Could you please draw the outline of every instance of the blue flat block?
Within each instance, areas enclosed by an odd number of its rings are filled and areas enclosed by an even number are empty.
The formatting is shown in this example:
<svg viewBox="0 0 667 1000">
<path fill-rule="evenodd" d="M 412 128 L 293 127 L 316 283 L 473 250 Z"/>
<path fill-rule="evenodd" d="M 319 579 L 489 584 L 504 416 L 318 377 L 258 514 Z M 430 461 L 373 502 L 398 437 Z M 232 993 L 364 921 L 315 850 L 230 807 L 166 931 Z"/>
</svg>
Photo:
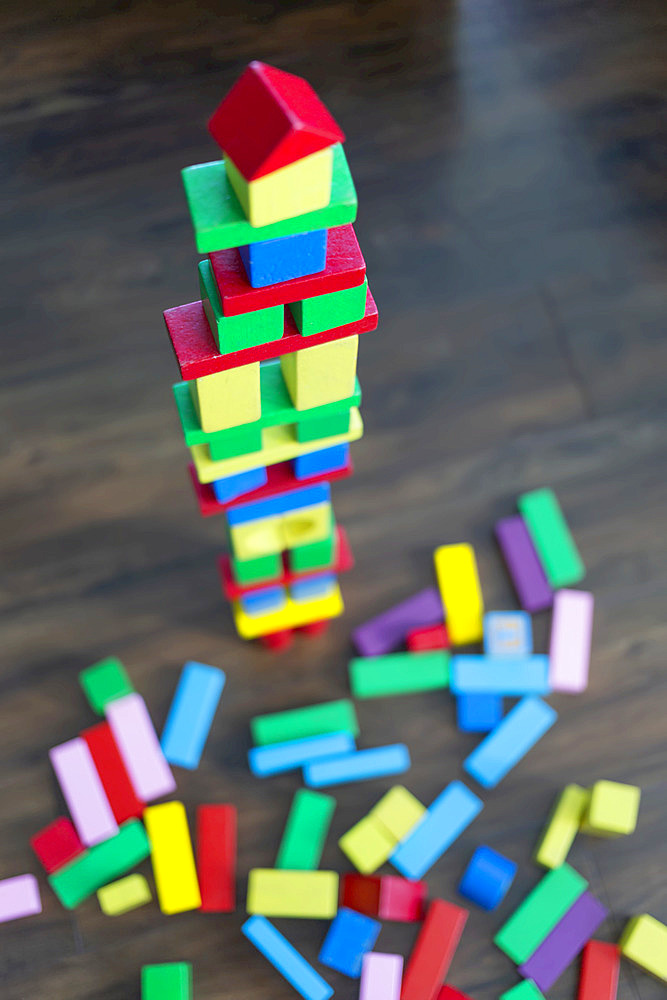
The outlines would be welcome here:
<svg viewBox="0 0 667 1000">
<path fill-rule="evenodd" d="M 325 269 L 328 230 L 324 229 L 263 241 L 240 247 L 239 251 L 251 286 L 257 288 L 321 272 Z"/>
<path fill-rule="evenodd" d="M 254 915 L 243 924 L 241 930 L 244 935 L 305 1000 L 329 1000 L 334 991 L 283 935 L 264 916 Z"/>
<path fill-rule="evenodd" d="M 501 696 L 490 694 L 461 694 L 456 697 L 457 725 L 460 731 L 469 732 L 488 732 L 497 726 L 503 716 L 503 700 Z"/>
<path fill-rule="evenodd" d="M 465 871 L 458 888 L 460 894 L 486 910 L 493 910 L 499 905 L 509 890 L 517 870 L 517 864 L 487 846 L 480 846 L 475 851 Z"/>
<path fill-rule="evenodd" d="M 295 580 L 289 585 L 290 595 L 293 600 L 297 602 L 302 602 L 317 599 L 315 598 L 324 597 L 334 589 L 338 578 L 333 574 L 317 574 L 319 575 L 304 577 L 303 579 Z"/>
<path fill-rule="evenodd" d="M 403 744 L 394 744 L 354 752 L 313 762 L 304 767 L 304 782 L 307 786 L 315 788 L 370 779 L 405 772 L 410 768 L 411 762 L 408 748 Z"/>
<path fill-rule="evenodd" d="M 482 801 L 460 781 L 453 781 L 437 797 L 414 829 L 400 844 L 390 859 L 393 865 L 407 878 L 414 880 L 422 877 L 480 812 L 483 806 Z"/>
<path fill-rule="evenodd" d="M 515 696 L 546 694 L 550 691 L 548 676 L 549 658 L 544 655 L 494 657 L 474 654 L 474 655 L 453 655 L 450 665 L 450 689 L 453 694 L 489 694 Z"/>
<path fill-rule="evenodd" d="M 539 698 L 533 697 L 523 699 L 508 713 L 497 727 L 491 732 L 465 760 L 463 764 L 464 769 L 485 788 L 495 787 L 502 778 L 514 767 L 555 722 L 558 712 Z"/>
<path fill-rule="evenodd" d="M 261 588 L 239 596 L 239 603 L 244 612 L 251 616 L 265 615 L 283 609 L 287 602 L 287 594 L 284 585 Z"/>
<path fill-rule="evenodd" d="M 183 667 L 164 727 L 161 739 L 162 750 L 169 763 L 190 769 L 197 769 L 225 683 L 226 674 L 220 669 L 194 661 L 189 661 Z"/>
<path fill-rule="evenodd" d="M 346 732 L 337 732 L 257 747 L 250 750 L 248 756 L 249 765 L 251 773 L 258 777 L 265 777 L 298 768 L 314 760 L 353 752 L 355 748 L 355 741 L 352 735 Z"/>
<path fill-rule="evenodd" d="M 317 475 L 335 471 L 345 467 L 349 460 L 349 444 L 344 443 L 298 456 L 291 461 L 295 478 L 301 480 Z"/>
<path fill-rule="evenodd" d="M 526 611 L 493 611 L 485 614 L 483 620 L 484 652 L 491 656 L 525 656 L 533 653 L 532 618 Z"/>
<path fill-rule="evenodd" d="M 266 484 L 268 477 L 266 467 L 261 467 L 213 481 L 212 485 L 217 501 L 224 504 Z"/>
<path fill-rule="evenodd" d="M 237 506 L 227 511 L 227 518 L 229 525 L 237 525 L 261 518 L 282 514 L 316 504 L 330 501 L 331 495 L 330 484 L 325 482 L 280 494 L 263 500 Z"/>
<path fill-rule="evenodd" d="M 329 928 L 318 957 L 320 963 L 353 978 L 359 978 L 361 974 L 363 956 L 373 948 L 381 929 L 381 924 L 370 917 L 341 906 Z"/>
</svg>

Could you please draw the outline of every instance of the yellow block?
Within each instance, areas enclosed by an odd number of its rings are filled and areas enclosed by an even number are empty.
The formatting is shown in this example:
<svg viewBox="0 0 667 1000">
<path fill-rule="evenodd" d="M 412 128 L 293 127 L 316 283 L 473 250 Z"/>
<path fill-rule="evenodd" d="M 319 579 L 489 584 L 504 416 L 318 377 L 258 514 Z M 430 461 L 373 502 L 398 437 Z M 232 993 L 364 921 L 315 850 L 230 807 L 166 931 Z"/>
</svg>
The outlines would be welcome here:
<svg viewBox="0 0 667 1000">
<path fill-rule="evenodd" d="M 312 543 L 325 539 L 331 531 L 331 503 L 326 501 L 283 514 L 258 519 L 229 527 L 229 535 L 235 557 L 239 559 L 250 559 L 283 551 L 294 546 Z"/>
<path fill-rule="evenodd" d="M 620 951 L 625 957 L 656 977 L 660 980 L 667 982 L 667 926 L 649 914 L 643 914 L 634 917 L 627 923 L 619 940 Z"/>
<path fill-rule="evenodd" d="M 260 616 L 251 616 L 246 614 L 237 601 L 232 602 L 232 611 L 238 634 L 243 638 L 248 639 L 305 625 L 318 621 L 325 620 L 339 616 L 344 609 L 340 588 L 336 585 L 333 591 L 325 597 L 307 602 L 294 602 L 289 596 L 285 605 L 281 610 Z"/>
<path fill-rule="evenodd" d="M 190 835 L 184 806 L 180 802 L 172 801 L 166 803 L 148 807 L 144 810 L 143 817 L 151 847 L 151 857 L 159 905 L 166 915 L 200 908 L 201 900 Z"/>
<path fill-rule="evenodd" d="M 189 381 L 188 386 L 194 407 L 204 432 L 211 433 L 259 420 L 261 413 L 260 368 L 259 361 Z"/>
<path fill-rule="evenodd" d="M 576 784 L 570 784 L 565 787 L 558 797 L 552 810 L 548 821 L 542 833 L 535 852 L 535 861 L 547 868 L 557 868 L 564 863 L 580 826 L 591 794 L 587 790 Z"/>
<path fill-rule="evenodd" d="M 607 837 L 616 837 L 632 833 L 636 827 L 641 793 L 640 787 L 604 780 L 595 783 L 591 788 L 589 802 L 581 824 L 581 830 L 586 833 Z"/>
<path fill-rule="evenodd" d="M 345 399 L 354 394 L 359 339 L 357 335 L 282 355 L 280 361 L 283 377 L 294 407 L 299 411 Z"/>
<path fill-rule="evenodd" d="M 435 550 L 434 559 L 437 578 L 444 609 L 448 634 L 452 645 L 466 645 L 481 641 L 483 637 L 483 617 L 484 609 L 483 600 L 474 551 L 471 545 L 463 543 L 442 546 Z"/>
<path fill-rule="evenodd" d="M 368 814 L 374 821 L 382 826 L 387 834 L 397 843 L 404 838 L 411 829 L 416 825 L 426 812 L 426 808 L 416 797 L 403 786 L 397 785 L 391 788 L 379 801 Z"/>
<path fill-rule="evenodd" d="M 337 913 L 339 875 L 332 871 L 314 871 L 271 869 L 252 869 L 248 875 L 247 912 L 272 917 L 289 917 L 323 919 L 331 918 Z"/>
<path fill-rule="evenodd" d="M 144 876 L 136 872 L 107 885 L 98 890 L 97 896 L 102 912 L 107 915 L 112 916 L 123 914 L 139 907 L 149 902 L 152 898 L 150 888 Z"/>
<path fill-rule="evenodd" d="M 387 830 L 369 815 L 362 819 L 344 834 L 338 841 L 339 847 L 361 874 L 371 874 L 386 862 L 396 847 L 396 839 L 386 831 Z"/>
<path fill-rule="evenodd" d="M 251 225 L 261 227 L 299 215 L 325 208 L 331 201 L 333 166 L 333 145 L 314 153 L 252 181 L 247 181 L 226 153 L 224 157 L 227 177 Z"/>
</svg>

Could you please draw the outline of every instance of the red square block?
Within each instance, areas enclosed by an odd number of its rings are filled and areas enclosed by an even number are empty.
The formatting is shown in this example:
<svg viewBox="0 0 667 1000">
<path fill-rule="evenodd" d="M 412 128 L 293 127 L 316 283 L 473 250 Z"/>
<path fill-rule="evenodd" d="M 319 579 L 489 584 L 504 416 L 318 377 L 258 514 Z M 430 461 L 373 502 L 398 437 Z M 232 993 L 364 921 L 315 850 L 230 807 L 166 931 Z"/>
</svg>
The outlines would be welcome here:
<svg viewBox="0 0 667 1000">
<path fill-rule="evenodd" d="M 236 904 L 237 813 L 236 806 L 228 804 L 207 804 L 198 807 L 196 813 L 196 862 L 201 895 L 201 910 L 208 912 L 233 912 Z"/>
<path fill-rule="evenodd" d="M 415 882 L 398 876 L 381 876 L 381 880 L 378 915 L 380 919 L 408 922 L 419 921 L 423 919 L 427 892 L 427 882 L 419 881 Z"/>
<path fill-rule="evenodd" d="M 33 850 L 47 873 L 52 874 L 82 853 L 84 848 L 70 819 L 65 817 L 60 817 L 29 839 Z"/>
<path fill-rule="evenodd" d="M 406 641 L 407 649 L 412 652 L 417 652 L 449 648 L 450 644 L 446 627 L 443 623 L 429 626 L 412 629 L 406 636 Z"/>
<path fill-rule="evenodd" d="M 370 916 L 377 917 L 379 912 L 381 876 L 367 876 L 349 873 L 343 875 L 341 882 L 340 897 L 340 905 Z"/>
</svg>

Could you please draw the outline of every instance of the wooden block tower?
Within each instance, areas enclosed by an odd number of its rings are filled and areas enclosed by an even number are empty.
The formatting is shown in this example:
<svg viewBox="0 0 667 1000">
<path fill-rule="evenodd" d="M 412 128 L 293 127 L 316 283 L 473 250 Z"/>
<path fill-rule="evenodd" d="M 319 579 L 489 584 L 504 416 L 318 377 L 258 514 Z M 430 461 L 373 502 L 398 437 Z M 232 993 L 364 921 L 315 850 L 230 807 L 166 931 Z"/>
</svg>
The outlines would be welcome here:
<svg viewBox="0 0 667 1000">
<path fill-rule="evenodd" d="M 208 255 L 199 264 L 200 300 L 165 311 L 166 325 L 183 379 L 173 389 L 185 439 L 192 456 L 190 472 L 202 515 L 224 514 L 229 552 L 219 559 L 221 582 L 239 634 L 277 649 L 290 643 L 294 630 L 315 634 L 344 610 L 337 577 L 353 564 L 346 536 L 333 515 L 330 483 L 352 474 L 349 445 L 364 432 L 358 406 L 362 396 L 356 374 L 359 335 L 377 327 L 377 309 L 368 288 L 365 264 L 352 226 L 357 210 L 356 194 L 342 145 L 343 133 L 306 80 L 259 62 L 250 64 L 211 117 L 208 129 L 223 151 L 223 159 L 186 168 L 182 174 L 199 253 Z"/>
</svg>

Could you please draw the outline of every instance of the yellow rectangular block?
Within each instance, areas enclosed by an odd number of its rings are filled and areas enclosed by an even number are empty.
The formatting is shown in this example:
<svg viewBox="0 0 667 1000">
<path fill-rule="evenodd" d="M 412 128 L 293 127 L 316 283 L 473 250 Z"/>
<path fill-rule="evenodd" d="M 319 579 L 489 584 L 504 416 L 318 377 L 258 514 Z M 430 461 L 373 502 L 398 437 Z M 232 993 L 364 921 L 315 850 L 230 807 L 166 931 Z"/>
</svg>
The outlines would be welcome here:
<svg viewBox="0 0 667 1000">
<path fill-rule="evenodd" d="M 184 806 L 180 802 L 172 801 L 166 803 L 148 807 L 144 810 L 143 817 L 151 847 L 151 858 L 159 905 L 164 914 L 172 914 L 198 908 L 202 905 L 190 835 Z"/>
<path fill-rule="evenodd" d="M 293 405 L 299 411 L 349 398 L 354 393 L 356 374 L 359 336 L 356 335 L 282 355 L 280 361 L 283 377 Z"/>
<path fill-rule="evenodd" d="M 483 637 L 483 620 L 484 606 L 474 550 L 468 543 L 441 546 L 435 550 L 434 560 L 437 579 L 444 608 L 448 634 L 452 645 L 466 645 L 481 641 Z"/>
<path fill-rule="evenodd" d="M 667 926 L 649 914 L 643 914 L 634 917 L 627 923 L 619 940 L 619 947 L 623 956 L 663 982 L 667 982 Z"/>
<path fill-rule="evenodd" d="M 251 559 L 274 553 L 278 553 L 295 546 L 313 543 L 323 540 L 331 533 L 331 503 L 326 501 L 283 514 L 262 518 L 229 527 L 229 535 L 235 557 L 241 559 Z"/>
<path fill-rule="evenodd" d="M 340 589 L 337 584 L 330 595 L 308 602 L 296 602 L 288 597 L 286 604 L 280 611 L 260 616 L 250 616 L 245 613 L 237 601 L 232 602 L 232 611 L 238 634 L 243 638 L 248 639 L 305 625 L 315 622 L 326 620 L 339 616 L 344 610 Z"/>
<path fill-rule="evenodd" d="M 547 868 L 558 868 L 566 861 L 568 853 L 579 829 L 591 794 L 587 790 L 576 784 L 570 784 L 565 787 L 558 797 L 536 847 L 534 858 L 536 862 Z"/>
<path fill-rule="evenodd" d="M 189 381 L 188 386 L 194 408 L 205 433 L 211 433 L 259 420 L 261 413 L 260 368 L 259 361 Z"/>
<path fill-rule="evenodd" d="M 418 823 L 427 810 L 420 801 L 402 785 L 396 785 L 389 790 L 370 811 L 368 816 L 383 828 L 387 835 L 393 838 L 395 844 L 402 840 L 413 827 Z"/>
<path fill-rule="evenodd" d="M 345 833 L 338 841 L 339 847 L 361 874 L 370 874 L 374 872 L 386 862 L 396 847 L 396 839 L 389 834 L 383 826 L 368 815 L 362 819 Z"/>
<path fill-rule="evenodd" d="M 121 915 L 148 903 L 152 897 L 150 888 L 144 876 L 138 873 L 133 873 L 103 887 L 98 890 L 97 896 L 102 912 L 110 916 Z"/>
<path fill-rule="evenodd" d="M 252 181 L 246 180 L 228 155 L 224 156 L 227 177 L 251 225 L 255 227 L 260 227 L 327 207 L 331 200 L 333 168 L 333 147 L 329 146 Z"/>
<path fill-rule="evenodd" d="M 639 787 L 601 779 L 592 786 L 587 807 L 581 823 L 581 830 L 586 833 L 610 838 L 630 834 L 636 828 L 641 792 Z"/>
<path fill-rule="evenodd" d="M 247 910 L 248 914 L 258 914 L 270 917 L 290 917 L 320 919 L 329 919 L 336 915 L 338 904 L 338 889 L 339 877 L 337 873 L 332 871 L 312 871 L 277 869 L 252 869 L 248 875 Z"/>
</svg>

